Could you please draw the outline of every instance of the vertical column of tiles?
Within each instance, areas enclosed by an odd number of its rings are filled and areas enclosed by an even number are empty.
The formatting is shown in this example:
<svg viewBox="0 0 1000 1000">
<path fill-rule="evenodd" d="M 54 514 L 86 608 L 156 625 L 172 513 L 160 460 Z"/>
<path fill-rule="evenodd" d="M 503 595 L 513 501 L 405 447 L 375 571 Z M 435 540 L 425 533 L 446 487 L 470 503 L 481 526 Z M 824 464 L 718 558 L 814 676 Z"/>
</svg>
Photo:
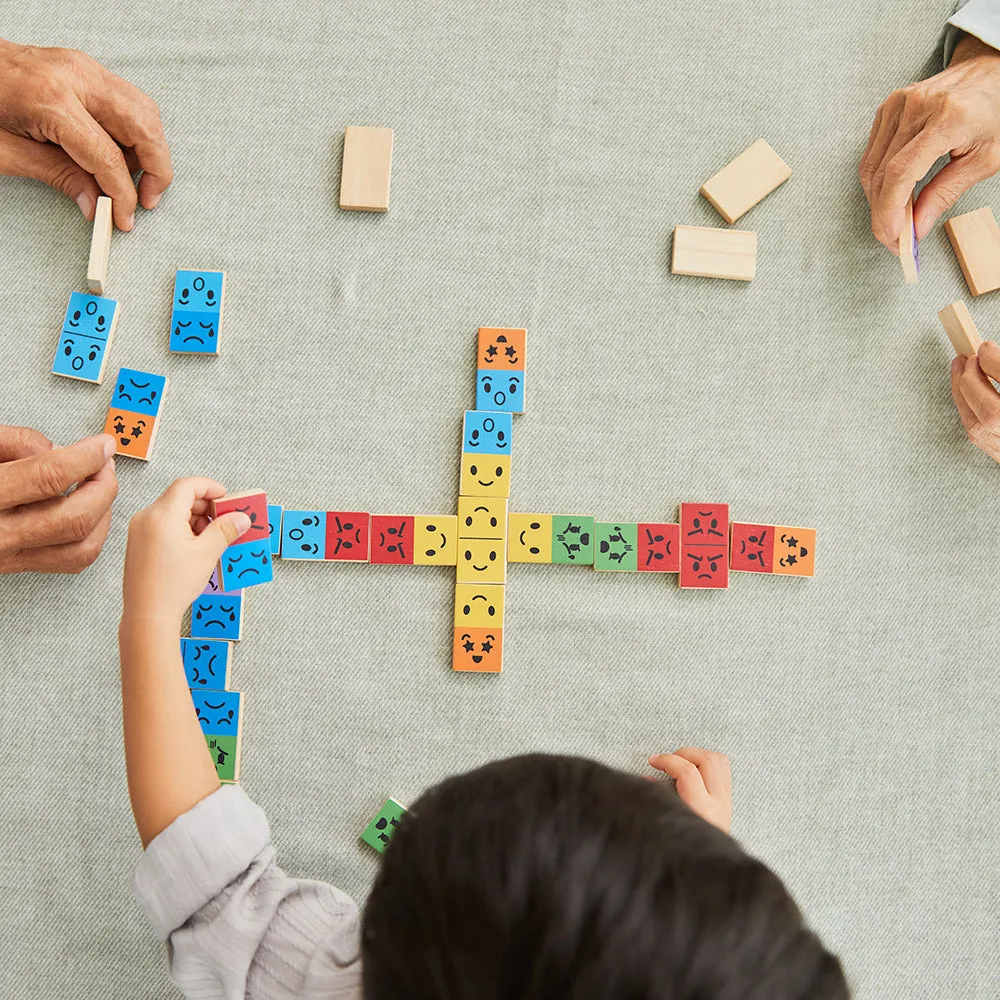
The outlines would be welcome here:
<svg viewBox="0 0 1000 1000">
<path fill-rule="evenodd" d="M 227 496 L 210 502 L 210 513 L 213 518 L 232 512 L 242 512 L 250 518 L 250 528 L 222 553 L 218 566 L 218 579 L 223 590 L 240 589 L 269 582 L 273 579 L 269 514 L 266 494 L 261 490 L 253 490 Z"/>
<path fill-rule="evenodd" d="M 728 588 L 728 504 L 714 504 L 682 503 L 680 519 L 681 531 L 681 562 L 679 583 L 682 588 L 723 589 Z"/>
<path fill-rule="evenodd" d="M 161 420 L 163 401 L 169 386 L 169 379 L 160 375 L 121 367 L 119 371 L 103 431 L 116 439 L 116 455 L 122 455 L 145 461 L 150 459 Z"/>
<path fill-rule="evenodd" d="M 526 330 L 513 328 L 480 328 L 478 332 L 477 359 L 476 409 L 523 413 L 525 409 L 526 355 Z"/>
</svg>

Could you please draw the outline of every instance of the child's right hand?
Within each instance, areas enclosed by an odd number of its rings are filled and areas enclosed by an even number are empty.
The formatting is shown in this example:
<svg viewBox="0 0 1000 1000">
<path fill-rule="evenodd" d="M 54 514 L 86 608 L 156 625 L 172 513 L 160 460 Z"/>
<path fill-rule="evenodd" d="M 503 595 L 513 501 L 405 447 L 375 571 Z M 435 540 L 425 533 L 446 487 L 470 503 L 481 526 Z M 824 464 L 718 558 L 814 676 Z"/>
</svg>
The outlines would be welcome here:
<svg viewBox="0 0 1000 1000">
<path fill-rule="evenodd" d="M 723 754 L 699 748 L 681 748 L 670 754 L 651 755 L 648 759 L 649 764 L 674 779 L 679 797 L 691 810 L 726 833 L 730 832 L 732 809 L 732 788 L 730 764 L 728 758 Z"/>
<path fill-rule="evenodd" d="M 228 513 L 210 522 L 208 518 L 209 501 L 225 496 L 225 487 L 208 478 L 184 478 L 176 481 L 149 507 L 135 514 L 130 522 L 123 581 L 123 616 L 129 620 L 158 619 L 178 626 L 185 611 L 202 591 L 223 551 L 251 526 L 246 513 Z"/>
</svg>

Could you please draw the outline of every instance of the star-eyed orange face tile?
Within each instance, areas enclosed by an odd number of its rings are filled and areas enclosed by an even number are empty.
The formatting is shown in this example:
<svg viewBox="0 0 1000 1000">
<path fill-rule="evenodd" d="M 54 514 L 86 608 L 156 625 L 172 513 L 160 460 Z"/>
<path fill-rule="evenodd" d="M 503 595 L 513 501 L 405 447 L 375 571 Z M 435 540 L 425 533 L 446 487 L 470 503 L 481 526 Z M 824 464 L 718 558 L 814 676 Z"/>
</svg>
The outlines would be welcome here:
<svg viewBox="0 0 1000 1000">
<path fill-rule="evenodd" d="M 455 627 L 454 632 L 453 657 L 453 670 L 479 672 L 500 672 L 502 668 L 502 629 Z"/>
</svg>

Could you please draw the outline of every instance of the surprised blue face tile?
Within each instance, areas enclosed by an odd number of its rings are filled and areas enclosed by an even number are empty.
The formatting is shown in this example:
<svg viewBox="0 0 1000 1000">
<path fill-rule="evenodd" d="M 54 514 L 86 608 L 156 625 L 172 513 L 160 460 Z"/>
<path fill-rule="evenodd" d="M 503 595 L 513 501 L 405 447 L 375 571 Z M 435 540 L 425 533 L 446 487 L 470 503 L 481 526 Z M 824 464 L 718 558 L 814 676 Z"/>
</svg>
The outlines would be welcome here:
<svg viewBox="0 0 1000 1000">
<path fill-rule="evenodd" d="M 217 317 L 221 309 L 222 296 L 224 280 L 224 271 L 199 271 L 179 270 L 176 272 L 173 305 L 174 311 L 183 310 L 214 313 Z"/>
<path fill-rule="evenodd" d="M 65 315 L 52 370 L 54 374 L 100 383 L 118 315 L 118 303 L 114 300 L 73 292 Z"/>
<path fill-rule="evenodd" d="M 509 412 L 489 411 L 485 412 L 476 410 L 465 412 L 462 450 L 468 453 L 511 455 L 512 417 Z"/>
<path fill-rule="evenodd" d="M 243 596 L 226 594 L 208 595 L 202 594 L 193 602 L 191 610 L 191 638 L 239 640 L 242 632 L 242 612 Z"/>
<path fill-rule="evenodd" d="M 163 376 L 125 368 L 119 370 L 114 394 L 111 400 L 111 407 L 154 416 L 158 415 L 166 387 L 167 379 Z"/>
<path fill-rule="evenodd" d="M 511 413 L 524 413 L 524 371 L 498 372 L 481 370 L 477 372 L 476 395 L 476 410 L 505 411 Z"/>
<path fill-rule="evenodd" d="M 176 274 L 172 310 L 169 349 L 174 352 L 191 353 L 218 354 L 221 328 L 225 278 L 224 272 L 214 271 L 194 271 L 178 270 Z"/>
<path fill-rule="evenodd" d="M 308 559 L 321 560 L 325 558 L 326 533 L 326 511 L 307 511 L 286 509 L 282 516 L 281 557 L 285 560 L 292 559 Z"/>
</svg>

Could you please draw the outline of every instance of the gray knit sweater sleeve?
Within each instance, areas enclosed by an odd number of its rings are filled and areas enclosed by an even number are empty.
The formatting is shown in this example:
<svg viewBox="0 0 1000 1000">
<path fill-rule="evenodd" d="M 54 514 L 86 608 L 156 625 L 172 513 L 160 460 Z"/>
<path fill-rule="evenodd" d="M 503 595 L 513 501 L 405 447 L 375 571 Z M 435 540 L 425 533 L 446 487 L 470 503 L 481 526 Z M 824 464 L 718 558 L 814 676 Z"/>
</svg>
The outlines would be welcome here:
<svg viewBox="0 0 1000 1000">
<path fill-rule="evenodd" d="M 359 911 L 350 897 L 326 883 L 290 878 L 277 866 L 266 816 L 238 786 L 224 786 L 180 817 L 149 844 L 133 875 L 133 888 L 138 901 L 158 937 L 167 943 L 171 978 L 189 1000 L 288 1000 L 302 998 L 360 1000 Z"/>
</svg>

